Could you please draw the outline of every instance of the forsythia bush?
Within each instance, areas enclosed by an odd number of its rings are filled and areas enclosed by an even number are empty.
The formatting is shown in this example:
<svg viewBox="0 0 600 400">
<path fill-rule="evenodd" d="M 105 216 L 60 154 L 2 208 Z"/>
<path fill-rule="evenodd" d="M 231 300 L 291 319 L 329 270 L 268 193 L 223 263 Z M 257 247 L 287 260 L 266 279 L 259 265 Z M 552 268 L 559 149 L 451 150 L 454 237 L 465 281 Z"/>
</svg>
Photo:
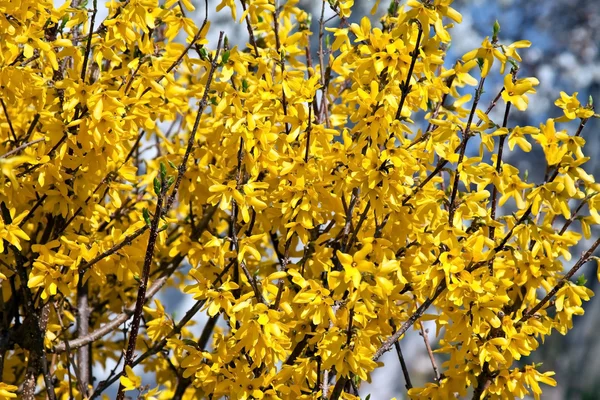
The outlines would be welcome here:
<svg viewBox="0 0 600 400">
<path fill-rule="evenodd" d="M 108 17 L 100 22 L 97 0 L 73 0 L 56 8 L 52 0 L 0 0 L 0 210 L 0 378 L 0 398 L 94 399 L 105 395 L 110 384 L 119 383 L 119 400 L 128 392 L 143 399 L 340 399 L 354 399 L 384 353 L 395 348 L 406 379 L 409 398 L 419 399 L 540 397 L 540 384 L 556 385 L 551 373 L 524 361 L 553 330 L 565 335 L 593 293 L 572 276 L 593 257 L 599 239 L 580 257 L 571 258 L 573 249 L 599 223 L 600 187 L 584 170 L 582 130 L 595 111 L 564 92 L 556 103 L 565 115 L 536 127 L 511 125 L 511 112 L 525 110 L 538 80 L 518 75 L 519 53 L 529 42 L 503 43 L 497 23 L 479 48 L 454 61 L 446 58 L 452 24 L 462 21 L 450 0 L 392 1 L 378 28 L 365 16 L 358 24 L 348 22 L 354 0 L 323 0 L 321 15 L 310 16 L 293 1 L 222 0 L 217 9 L 229 8 L 233 19 L 247 27 L 246 46 L 233 46 L 222 31 L 217 42 L 207 41 L 211 17 L 207 1 L 198 22 L 189 18 L 194 6 L 187 0 L 112 0 L 106 3 Z M 431 356 L 436 380 L 423 387 L 412 387 L 401 340 L 409 329 L 420 329 L 427 348 L 432 348 L 421 321 L 435 321 L 443 363 L 439 367 Z M 517 147 L 524 152 L 541 147 L 546 158 L 546 178 L 538 183 L 505 161 L 507 151 Z M 169 315 L 156 296 L 167 288 L 183 292 L 197 302 L 182 315 Z M 504 84 L 488 107 L 480 101 L 492 65 L 499 65 Z M 117 363 L 106 382 L 92 376 L 99 366 L 110 367 Z M 197 337 L 189 328 L 204 311 L 208 318 Z M 331 8 L 338 16 L 327 28 L 324 11 Z M 572 119 L 580 122 L 574 133 L 563 130 Z M 491 120 L 497 107 L 502 120 Z"/>
</svg>

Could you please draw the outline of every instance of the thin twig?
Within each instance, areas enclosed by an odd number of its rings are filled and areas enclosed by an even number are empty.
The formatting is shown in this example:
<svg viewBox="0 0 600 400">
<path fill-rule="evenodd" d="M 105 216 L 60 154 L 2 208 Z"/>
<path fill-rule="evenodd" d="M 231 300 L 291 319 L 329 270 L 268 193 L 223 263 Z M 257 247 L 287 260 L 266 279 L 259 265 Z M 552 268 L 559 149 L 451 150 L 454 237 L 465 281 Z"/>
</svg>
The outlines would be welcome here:
<svg viewBox="0 0 600 400">
<path fill-rule="evenodd" d="M 371 206 L 371 202 L 368 202 L 364 209 L 354 230 L 347 244 L 348 245 L 343 246 L 343 251 L 347 251 L 351 249 L 355 242 L 358 234 L 363 224 L 366 219 Z"/>
<path fill-rule="evenodd" d="M 249 37 L 250 43 L 254 50 L 256 59 L 257 58 L 261 57 L 260 56 L 254 35 L 253 28 L 252 29 L 250 18 L 248 13 L 245 18 L 246 25 Z M 247 9 L 246 0 L 240 0 L 242 7 L 244 13 Z"/>
<path fill-rule="evenodd" d="M 463 135 L 461 146 L 459 152 L 459 156 L 453 182 L 452 190 L 449 202 L 448 222 L 451 228 L 454 224 L 454 216 L 457 206 L 455 203 L 458 191 L 458 187 L 460 178 L 460 167 L 463 161 L 468 141 L 471 136 L 471 124 L 476 111 L 479 100 L 483 92 L 483 86 L 485 81 L 485 77 L 481 77 L 478 88 L 476 89 L 475 96 L 465 129 Z"/>
<path fill-rule="evenodd" d="M 446 159 L 441 158 L 438 163 L 435 169 L 427 176 L 425 180 L 421 181 L 420 183 L 410 194 L 406 195 L 402 202 L 402 206 L 406 206 L 411 199 L 418 194 L 429 181 L 433 178 L 446 166 L 449 161 Z M 500 98 L 504 88 L 502 88 L 494 99 L 490 104 L 484 114 L 488 115 L 495 106 Z M 476 125 L 478 128 L 484 120 L 480 119 Z M 462 145 L 462 141 L 454 151 L 459 151 Z M 409 148 L 415 144 L 417 144 L 414 142 L 409 145 Z"/>
<path fill-rule="evenodd" d="M 286 241 L 284 248 L 284 254 L 282 255 L 280 254 L 278 248 L 277 250 L 278 241 L 272 233 L 271 238 L 276 252 L 280 260 L 278 271 L 287 271 L 287 266 L 289 263 L 289 256 L 291 241 L 295 233 L 293 233 Z M 278 310 L 282 297 L 284 286 L 284 282 L 283 278 L 279 278 L 278 283 L 277 293 L 275 302 L 272 306 L 273 309 Z"/>
<path fill-rule="evenodd" d="M 121 168 L 127 163 L 134 153 L 142 138 L 145 132 L 141 130 L 136 140 L 125 159 L 119 166 L 116 170 L 108 172 L 104 178 L 98 183 L 93 191 L 85 200 L 83 204 L 86 205 L 98 191 L 102 185 L 107 184 L 111 181 L 112 177 L 117 175 Z M 55 234 L 55 237 L 58 238 L 74 220 L 79 214 L 83 210 L 83 206 L 79 206 L 75 212 L 66 222 Z M 108 192 L 109 188 L 108 184 L 102 195 L 103 196 L 99 196 L 100 199 L 104 199 Z"/>
<path fill-rule="evenodd" d="M 179 323 L 177 323 L 169 333 L 162 339 L 143 353 L 133 361 L 131 366 L 132 368 L 138 365 L 148 358 L 160 352 L 167 344 L 170 338 L 180 333 L 183 329 L 192 319 L 204 305 L 207 300 L 203 299 L 197 301 L 186 313 Z M 218 318 L 218 314 L 213 317 L 210 317 L 205 326 L 198 342 L 198 348 L 204 349 L 210 337 L 210 333 L 216 324 Z M 90 397 L 90 400 L 97 398 L 103 391 L 117 381 L 120 377 L 124 375 L 124 370 L 109 379 L 101 383 L 94 391 Z"/>
<path fill-rule="evenodd" d="M 496 166 L 495 168 L 496 174 L 500 174 L 502 168 L 502 164 L 503 150 L 505 141 L 508 134 L 504 134 L 500 136 L 496 161 Z M 498 190 L 496 184 L 493 184 L 492 192 L 491 205 L 490 218 L 495 221 L 496 219 L 496 214 L 497 200 Z M 507 102 L 504 115 L 502 128 L 506 128 L 507 126 L 508 118 L 511 107 L 511 103 Z M 489 238 L 493 240 L 495 236 L 495 226 L 491 226 L 489 230 Z"/>
<path fill-rule="evenodd" d="M 77 287 L 77 333 L 78 337 L 86 337 L 89 333 L 89 320 L 91 312 L 89 305 L 89 290 L 87 280 L 84 282 L 85 277 L 83 273 L 80 273 L 79 280 Z M 75 368 L 79 375 L 78 380 L 83 390 L 80 390 L 85 397 L 88 393 L 88 386 L 90 382 L 90 369 L 89 367 L 91 346 L 87 345 L 79 348 L 77 353 L 78 357 L 78 362 Z M 68 341 L 64 344 L 68 346 Z M 69 353 L 68 347 L 67 348 L 67 353 Z"/>
<path fill-rule="evenodd" d="M 310 145 L 312 126 L 312 109 L 309 103 L 308 110 L 309 108 L 308 125 L 306 132 L 306 148 L 305 152 L 304 161 L 306 163 L 308 163 L 310 152 Z"/>
<path fill-rule="evenodd" d="M 71 362 L 73 365 L 73 369 L 75 376 L 77 380 L 76 384 L 80 393 L 86 393 L 79 374 L 77 365 L 74 361 L 68 342 L 68 340 L 64 340 L 64 344 L 66 348 L 66 364 L 69 383 L 70 398 L 73 399 L 74 398 L 73 394 L 70 370 Z M 61 328 L 61 332 L 64 334 L 68 328 L 65 327 L 61 317 L 62 313 L 59 313 L 58 306 L 54 305 L 55 310 L 59 324 Z"/>
<path fill-rule="evenodd" d="M 28 147 L 43 141 L 46 139 L 44 138 L 39 138 L 37 139 L 27 143 L 25 143 L 14 149 L 2 155 L 0 155 L 0 159 L 6 158 L 21 151 L 22 150 Z"/>
<path fill-rule="evenodd" d="M 281 48 L 281 41 L 279 37 L 279 9 L 278 0 L 275 0 L 275 7 L 273 13 L 274 27 L 273 25 L 276 44 L 276 50 L 279 56 L 279 63 L 281 71 L 282 79 L 284 79 L 285 71 L 285 59 L 284 52 Z M 286 118 L 288 114 L 288 109 L 287 98 L 282 84 L 282 104 L 284 115 Z M 286 121 L 285 126 L 286 135 L 289 135 L 290 131 L 290 126 Z"/>
<path fill-rule="evenodd" d="M 547 294 L 538 304 L 529 310 L 524 313 L 519 322 L 525 322 L 539 311 L 545 304 L 549 302 L 552 298 L 570 279 L 590 258 L 596 249 L 600 244 L 600 239 L 599 237 L 585 253 L 584 253 L 570 270 Z"/>
<path fill-rule="evenodd" d="M 135 310 L 135 304 L 130 306 L 112 320 L 94 331 L 90 332 L 87 336 L 78 338 L 69 342 L 70 349 L 75 349 L 93 342 L 114 331 L 119 326 L 128 320 Z M 151 298 L 161 289 L 178 266 L 186 256 L 179 255 L 170 263 L 173 266 L 168 270 L 148 288 L 146 295 L 146 301 Z M 203 232 L 207 229 L 212 218 L 218 207 L 211 207 L 205 213 L 201 220 L 197 225 L 197 230 L 190 235 L 192 240 L 199 238 Z M 63 344 L 59 344 L 52 350 L 56 353 L 64 352 L 66 348 Z"/>
<path fill-rule="evenodd" d="M 7 120 L 11 134 L 12 134 L 14 143 L 16 144 L 17 143 L 17 139 L 14 128 L 12 124 L 10 116 L 9 116 L 7 108 L 5 103 L 3 99 L 1 97 L 0 99 L 0 103 L 3 109 L 5 117 Z"/>
<path fill-rule="evenodd" d="M 399 104 L 395 115 L 395 119 L 398 120 L 401 118 L 401 114 L 403 106 L 408 95 L 412 87 L 410 84 L 410 80 L 411 80 L 416 61 L 419 55 L 419 48 L 423 32 L 423 28 L 419 20 L 415 20 L 411 21 L 418 25 L 418 34 L 414 49 L 411 55 L 411 64 L 410 64 L 406 79 L 400 85 L 401 92 L 401 96 Z"/>
<path fill-rule="evenodd" d="M 401 367 L 405 381 L 405 386 L 408 391 L 412 388 L 412 384 L 407 366 L 401 349 L 400 342 L 396 341 L 394 343 L 396 351 Z M 395 333 L 396 327 L 394 323 L 390 318 L 390 325 Z"/>
<path fill-rule="evenodd" d="M 318 37 L 319 41 L 318 46 L 318 52 L 320 72 L 320 83 L 322 87 L 322 92 L 320 109 L 326 108 L 326 104 L 327 98 L 326 93 L 327 89 L 325 85 L 325 70 L 324 55 L 323 44 L 324 30 L 325 24 L 324 19 L 325 1 L 322 1 L 321 8 L 319 23 L 319 33 Z M 315 115 L 318 124 L 321 124 L 323 119 L 323 114 L 319 112 L 319 113 Z"/>
<path fill-rule="evenodd" d="M 433 353 L 428 337 L 428 330 L 424 329 L 423 325 L 421 322 L 420 330 L 420 334 L 423 338 L 424 342 L 434 373 L 434 378 L 436 382 L 440 382 L 440 376 L 438 367 L 434 357 Z"/>
<path fill-rule="evenodd" d="M 218 39 L 217 48 L 215 55 L 211 62 L 211 66 L 204 92 L 195 121 L 193 129 L 190 135 L 185 153 L 181 163 L 178 168 L 178 175 L 171 195 L 167 198 L 166 193 L 168 188 L 164 179 L 161 183 L 162 187 L 157 200 L 154 217 L 151 223 L 150 234 L 146 251 L 135 308 L 130 330 L 130 335 L 124 362 L 124 366 L 123 371 L 132 364 L 136 345 L 136 341 L 143 308 L 146 298 L 146 288 L 154 255 L 155 244 L 158 236 L 159 223 L 163 214 L 167 213 L 173 204 L 183 177 L 187 168 L 186 164 L 190 155 L 195 142 L 195 137 L 199 126 L 200 120 L 206 106 L 208 94 L 214 73 L 217 67 L 217 62 L 221 48 L 224 32 L 221 31 Z M 124 387 L 121 383 L 117 396 L 117 400 L 123 400 L 124 396 Z M 164 211 L 162 205 L 166 198 L 166 204 Z"/>
<path fill-rule="evenodd" d="M 230 224 L 230 239 L 236 253 L 236 257 L 239 257 L 240 251 L 239 241 L 236 224 L 237 224 L 238 210 L 238 205 L 236 201 L 232 199 L 231 206 L 232 208 Z M 239 260 L 235 259 L 244 273 L 255 294 L 256 300 L 264 304 L 265 300 L 258 285 L 258 283 L 249 271 L 245 262 L 243 259 Z M 238 151 L 237 160 L 236 185 L 236 189 L 239 189 L 242 182 L 242 166 L 244 154 L 244 142 L 243 137 L 241 137 Z"/>
<path fill-rule="evenodd" d="M 571 217 L 567 220 L 559 232 L 559 235 L 563 235 L 564 233 L 572 223 L 576 219 L 578 214 L 585 204 L 587 204 L 590 199 L 596 195 L 592 193 L 592 194 L 587 195 L 578 205 L 575 210 L 571 213 Z"/>
<path fill-rule="evenodd" d="M 502 134 L 499 139 L 498 151 L 496 159 L 496 165 L 495 170 L 497 175 L 499 175 L 502 169 L 502 161 L 505 139 L 506 141 L 507 134 Z M 495 221 L 496 219 L 496 214 L 497 200 L 498 190 L 496 184 L 493 184 L 492 192 L 491 205 L 490 218 Z M 507 102 L 504 115 L 503 120 L 502 128 L 507 128 L 508 120 L 509 115 L 511 107 L 511 102 Z M 493 240 L 495 236 L 495 226 L 491 226 L 489 230 L 489 238 Z M 516 78 L 517 71 L 515 68 L 511 70 L 513 82 Z"/>
<path fill-rule="evenodd" d="M 97 12 L 97 0 L 93 0 L 93 9 L 91 18 L 90 22 L 89 33 L 87 39 L 86 47 L 83 62 L 80 78 L 82 82 L 85 82 L 91 49 L 92 37 L 94 33 L 94 25 Z"/>
<path fill-rule="evenodd" d="M 146 291 L 150 273 L 150 268 L 153 261 L 155 245 L 159 232 L 159 225 L 162 215 L 162 205 L 168 188 L 164 179 L 161 183 L 162 187 L 160 193 L 157 193 L 158 198 L 157 200 L 154 217 L 151 223 L 149 239 L 145 254 L 144 263 L 142 270 L 142 275 L 140 281 L 132 322 L 130 328 L 130 334 L 124 361 L 123 372 L 125 373 L 127 367 L 131 367 L 136 346 L 137 337 L 144 304 L 146 300 Z M 125 393 L 123 384 L 120 384 L 117 396 L 117 400 L 123 400 Z"/>
<path fill-rule="evenodd" d="M 145 233 L 149 228 L 146 224 L 131 234 L 127 236 L 120 242 L 109 249 L 98 255 L 91 260 L 87 262 L 81 264 L 78 268 L 79 272 L 84 272 L 90 268 L 98 262 L 111 255 L 115 253 L 124 247 L 131 244 L 133 240 Z"/>
</svg>

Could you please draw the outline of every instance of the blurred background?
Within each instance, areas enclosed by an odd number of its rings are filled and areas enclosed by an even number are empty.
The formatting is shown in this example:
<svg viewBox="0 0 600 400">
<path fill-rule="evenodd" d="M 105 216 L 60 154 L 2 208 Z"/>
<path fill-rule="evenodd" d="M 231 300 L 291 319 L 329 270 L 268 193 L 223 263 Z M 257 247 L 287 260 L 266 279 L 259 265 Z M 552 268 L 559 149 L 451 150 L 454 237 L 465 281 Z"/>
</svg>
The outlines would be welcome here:
<svg viewBox="0 0 600 400">
<path fill-rule="evenodd" d="M 478 47 L 486 36 L 491 36 L 494 21 L 498 20 L 501 26 L 500 41 L 507 44 L 524 39 L 532 42 L 531 48 L 519 51 L 523 59 L 518 77 L 536 76 L 540 81 L 536 95 L 531 95 L 529 108 L 526 113 L 511 112 L 509 127 L 526 124 L 535 126 L 563 113 L 553 104 L 563 90 L 568 94 L 579 92 L 578 98 L 584 105 L 590 95 L 600 103 L 600 0 L 555 0 L 533 1 L 511 0 L 455 0 L 452 6 L 463 15 L 463 22 L 450 30 L 453 40 L 446 62 L 446 67 L 451 67 L 456 59 L 468 51 Z M 557 388 L 543 387 L 543 400 L 583 400 L 600 399 L 600 342 L 596 333 L 600 328 L 600 301 L 598 297 L 584 305 L 586 315 L 574 318 L 574 329 L 565 337 L 556 332 L 531 357 L 520 360 L 524 364 L 543 362 L 542 371 L 552 370 L 556 372 Z M 388 352 L 383 359 L 387 367 L 375 371 L 370 384 L 364 383 L 360 389 L 363 400 L 369 393 L 373 400 L 397 398 L 406 398 L 405 382 L 395 352 Z M 416 331 L 411 331 L 401 342 L 413 384 L 418 385 L 433 381 L 433 370 L 422 339 Z M 220 30 L 224 30 L 233 44 L 245 47 L 247 35 L 245 25 L 232 23 L 229 10 L 215 11 L 220 0 L 208 0 L 211 24 L 209 41 L 214 44 Z M 528 171 L 532 181 L 539 182 L 543 179 L 545 164 L 541 150 L 527 154 L 512 153 L 507 161 L 524 171 Z M 600 177 L 600 158 L 594 157 L 600 149 L 600 137 L 597 120 L 591 119 L 582 133 L 587 142 L 584 152 L 592 158 L 587 164 L 587 172 Z M 192 299 L 175 290 L 168 290 L 159 297 L 168 310 L 181 316 L 193 303 Z M 484 108 L 500 89 L 502 83 L 495 64 L 495 71 L 486 82 L 486 92 L 481 102 Z M 355 0 L 355 6 L 350 22 L 356 22 L 369 13 L 375 0 Z M 300 0 L 300 6 L 313 15 L 313 31 L 318 22 L 321 0 Z M 584 270 L 589 286 L 595 293 L 600 290 L 593 263 Z M 204 0 L 194 0 L 196 8 L 194 20 L 199 24 L 204 14 Z M 374 27 L 381 15 L 386 12 L 390 0 L 382 0 L 377 14 L 372 17 Z M 435 325 L 426 325 L 432 345 L 436 349 Z M 574 260 L 587 248 L 589 241 L 582 241 L 580 248 L 573 252 Z M 101 380 L 113 366 L 107 365 L 108 371 L 98 371 L 96 378 Z M 200 319 L 191 330 L 200 332 L 204 323 Z M 502 106 L 491 119 L 501 121 Z M 327 26 L 339 26 L 339 21 L 334 18 Z M 326 6 L 326 19 L 334 15 Z M 317 42 L 313 39 L 313 51 L 316 57 Z M 437 362 L 441 366 L 443 360 L 438 357 Z M 600 233 L 595 230 L 592 240 Z"/>
</svg>

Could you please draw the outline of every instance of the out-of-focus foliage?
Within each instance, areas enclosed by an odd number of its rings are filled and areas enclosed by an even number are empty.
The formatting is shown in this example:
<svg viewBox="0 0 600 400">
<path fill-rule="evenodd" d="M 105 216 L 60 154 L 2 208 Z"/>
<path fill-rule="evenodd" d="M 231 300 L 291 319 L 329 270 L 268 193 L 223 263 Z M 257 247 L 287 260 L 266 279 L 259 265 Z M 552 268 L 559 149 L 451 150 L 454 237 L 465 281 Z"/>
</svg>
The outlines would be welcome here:
<svg viewBox="0 0 600 400">
<path fill-rule="evenodd" d="M 482 43 L 449 68 L 443 67 L 452 27 L 462 19 L 449 0 L 393 2 L 377 27 L 366 17 L 349 24 L 353 0 L 329 0 L 322 4 L 337 13 L 340 27 L 324 29 L 324 15 L 311 16 L 297 7 L 297 1 L 223 0 L 216 9 L 229 8 L 233 19 L 247 27 L 247 47 L 232 47 L 222 33 L 217 43 L 209 43 L 210 14 L 199 25 L 186 16 L 195 7 L 187 1 L 128 0 L 107 2 L 108 18 L 96 22 L 98 5 L 75 2 L 55 8 L 51 1 L 0 1 L 1 193 L 0 250 L 1 254 L 0 399 L 13 397 L 96 398 L 111 383 L 120 381 L 119 397 L 139 389 L 143 398 L 355 398 L 384 353 L 395 347 L 400 356 L 403 333 L 427 320 L 435 322 L 445 360 L 433 383 L 407 390 L 410 398 L 452 398 L 456 395 L 504 399 L 541 394 L 540 383 L 554 385 L 553 373 L 534 364 L 518 367 L 516 361 L 531 354 L 555 330 L 565 335 L 593 293 L 581 281 L 570 280 L 593 256 L 598 240 L 564 273 L 573 248 L 600 222 L 595 179 L 584 171 L 583 127 L 594 115 L 593 106 L 563 92 L 555 103 L 565 115 L 536 126 L 511 126 L 511 110 L 524 111 L 533 100 L 538 79 L 519 75 L 518 66 L 527 41 L 504 42 L 497 23 Z M 502 158 L 516 147 L 525 152 L 540 148 L 545 156 L 545 179 L 536 183 Z M 170 285 L 197 300 L 182 318 L 169 315 L 154 295 Z M 479 102 L 493 65 L 499 65 L 504 85 L 489 107 Z M 93 382 L 89 370 L 112 359 L 119 365 L 107 382 Z M 186 326 L 202 310 L 210 316 L 201 335 L 195 336 Z M 152 387 L 145 386 L 136 365 L 155 375 Z M 489 119 L 494 106 L 503 109 L 501 121 Z M 577 120 L 580 128 L 568 133 L 562 123 Z M 466 154 L 468 143 L 480 143 L 477 155 Z M 517 213 L 503 213 L 502 205 L 516 204 Z M 310 41 L 318 41 L 318 56 L 311 57 Z M 118 328 L 131 318 L 123 338 Z"/>
</svg>

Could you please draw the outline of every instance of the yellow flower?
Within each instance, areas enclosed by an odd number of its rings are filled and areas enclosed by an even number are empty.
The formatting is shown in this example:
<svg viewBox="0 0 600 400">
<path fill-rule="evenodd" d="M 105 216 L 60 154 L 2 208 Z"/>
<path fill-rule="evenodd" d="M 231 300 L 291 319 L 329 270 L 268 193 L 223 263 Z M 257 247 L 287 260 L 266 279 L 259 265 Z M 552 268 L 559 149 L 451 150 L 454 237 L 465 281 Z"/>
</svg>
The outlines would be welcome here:
<svg viewBox="0 0 600 400">
<path fill-rule="evenodd" d="M 124 348 L 118 324 L 134 310 L 139 335 L 129 332 L 135 352 L 158 351 L 159 355 L 138 360 L 159 385 L 146 392 L 131 366 L 124 368 L 123 389 L 140 391 L 139 398 L 168 400 L 187 387 L 183 397 L 246 399 L 309 399 L 343 388 L 338 399 L 358 399 L 345 390 L 367 380 L 400 335 L 428 321 L 436 325 L 436 340 L 430 342 L 443 359 L 438 380 L 408 391 L 414 399 L 465 398 L 477 383 L 489 398 L 541 397 L 541 383 L 554 384 L 551 374 L 515 362 L 533 354 L 552 332 L 567 333 L 594 293 L 568 280 L 588 259 L 575 260 L 574 248 L 600 223 L 600 186 L 586 170 L 584 123 L 594 109 L 563 93 L 557 103 L 565 117 L 533 126 L 502 127 L 480 92 L 463 87 L 479 85 L 472 71 L 479 65 L 482 79 L 521 61 L 518 51 L 530 42 L 499 43 L 497 32 L 446 70 L 452 27 L 463 19 L 451 0 L 393 2 L 379 23 L 361 15 L 350 24 L 353 0 L 323 0 L 324 20 L 303 10 L 298 0 L 222 0 L 214 3 L 244 26 L 240 38 L 215 37 L 213 14 L 191 20 L 191 0 L 109 0 L 92 25 L 89 2 L 68 2 L 57 8 L 51 0 L 0 1 L 0 181 L 0 283 L 5 304 L 30 297 L 38 312 L 45 303 L 52 306 L 40 335 L 56 361 L 49 370 L 57 398 L 80 397 L 78 376 L 65 365 L 69 325 L 86 289 L 90 300 L 90 332 L 74 342 L 93 338 L 90 357 L 101 364 Z M 0 400 L 17 398 L 18 372 L 27 369 L 28 342 L 4 359 Z M 516 79 L 504 75 L 502 101 L 514 104 L 513 111 L 525 110 L 538 82 L 535 78 Z M 546 179 L 535 182 L 512 164 L 515 147 L 528 153 L 536 144 L 543 148 Z M 195 306 L 172 318 L 157 299 L 166 289 L 192 298 Z M 13 307 L 15 315 L 2 328 L 18 335 L 21 322 L 33 320 L 28 307 Z M 575 135 L 555 124 L 580 118 Z M 38 378 L 35 392 L 44 395 L 43 381 Z M 134 305 L 146 295 L 142 311 Z M 311 58 L 311 44 L 321 51 Z"/>
<path fill-rule="evenodd" d="M 13 392 L 16 392 L 18 388 L 17 386 L 7 384 L 0 382 L 0 400 L 5 400 L 17 398 L 17 394 Z"/>
<path fill-rule="evenodd" d="M 337 251 L 337 256 L 344 270 L 344 281 L 347 283 L 352 282 L 354 288 L 358 288 L 360 285 L 362 273 L 367 272 L 374 272 L 374 265 L 367 258 L 372 248 L 371 244 L 366 244 L 362 249 L 353 255 L 347 254 Z"/>
<path fill-rule="evenodd" d="M 552 166 L 559 164 L 568 150 L 567 146 L 563 145 L 561 141 L 569 136 L 563 131 L 557 132 L 555 128 L 555 120 L 549 118 L 545 124 L 540 124 L 540 133 L 531 136 L 540 143 L 543 149 L 548 165 Z"/>
<path fill-rule="evenodd" d="M 520 56 L 515 49 L 525 48 L 529 48 L 531 46 L 531 42 L 526 40 L 521 40 L 511 44 L 507 46 L 503 45 L 501 47 L 503 51 L 507 57 L 512 58 L 519 62 L 523 61 Z M 501 70 L 501 74 L 505 73 L 504 72 L 504 68 L 505 64 L 503 64 Z"/>
<path fill-rule="evenodd" d="M 527 93 L 537 93 L 533 87 L 539 85 L 539 81 L 535 78 L 525 78 L 519 79 L 513 82 L 513 74 L 507 74 L 504 78 L 504 87 L 505 89 L 502 93 L 502 98 L 507 102 L 512 102 L 518 110 L 523 111 L 527 109 L 528 101 Z"/>
<path fill-rule="evenodd" d="M 12 218 L 12 222 L 10 224 L 6 224 L 3 219 L 0 219 L 0 252 L 4 252 L 4 240 L 16 247 L 19 250 L 23 250 L 19 238 L 29 242 L 30 238 L 18 225 L 24 220 L 28 213 L 26 211 L 15 217 L 15 210 L 14 208 L 9 211 Z"/>
<path fill-rule="evenodd" d="M 131 367 L 126 365 L 125 369 L 126 371 L 126 375 L 120 377 L 120 383 L 124 386 L 124 390 L 129 391 L 138 389 L 141 385 L 142 381 L 141 377 L 136 376 Z"/>
<path fill-rule="evenodd" d="M 563 117 L 557 119 L 556 121 L 561 122 L 572 120 L 576 118 L 580 118 L 582 119 L 589 118 L 594 115 L 594 111 L 591 108 L 583 107 L 577 98 L 578 92 L 574 92 L 571 96 L 567 95 L 564 91 L 560 91 L 560 98 L 555 101 L 555 105 L 563 109 L 564 115 Z"/>
<path fill-rule="evenodd" d="M 494 62 L 494 59 L 498 59 L 502 65 L 501 69 L 503 74 L 504 70 L 504 66 L 508 58 L 499 50 L 497 46 L 489 41 L 489 37 L 486 37 L 483 42 L 481 47 L 465 54 L 462 58 L 463 61 L 467 63 L 472 60 L 481 60 L 481 75 L 484 79 L 488 74 Z"/>
</svg>

